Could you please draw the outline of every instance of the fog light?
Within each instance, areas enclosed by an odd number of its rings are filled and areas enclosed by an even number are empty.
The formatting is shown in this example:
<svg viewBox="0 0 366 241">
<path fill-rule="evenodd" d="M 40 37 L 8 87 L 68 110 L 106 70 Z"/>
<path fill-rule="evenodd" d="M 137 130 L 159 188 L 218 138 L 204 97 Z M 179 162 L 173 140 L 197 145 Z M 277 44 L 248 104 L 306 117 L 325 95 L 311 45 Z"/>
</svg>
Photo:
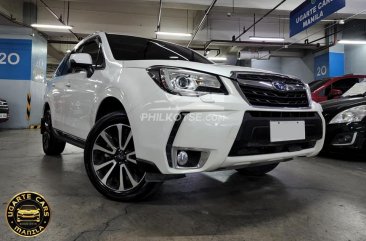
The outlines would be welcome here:
<svg viewBox="0 0 366 241">
<path fill-rule="evenodd" d="M 187 164 L 188 160 L 188 156 L 187 152 L 183 151 L 180 151 L 177 156 L 177 163 L 181 166 L 185 166 Z"/>
<path fill-rule="evenodd" d="M 348 135 L 344 136 L 344 139 L 342 140 L 344 143 L 348 143 L 352 141 L 352 136 Z"/>
<path fill-rule="evenodd" d="M 332 142 L 332 145 L 335 146 L 349 146 L 354 144 L 356 140 L 357 136 L 357 132 L 353 133 L 341 133 L 336 135 Z"/>
</svg>

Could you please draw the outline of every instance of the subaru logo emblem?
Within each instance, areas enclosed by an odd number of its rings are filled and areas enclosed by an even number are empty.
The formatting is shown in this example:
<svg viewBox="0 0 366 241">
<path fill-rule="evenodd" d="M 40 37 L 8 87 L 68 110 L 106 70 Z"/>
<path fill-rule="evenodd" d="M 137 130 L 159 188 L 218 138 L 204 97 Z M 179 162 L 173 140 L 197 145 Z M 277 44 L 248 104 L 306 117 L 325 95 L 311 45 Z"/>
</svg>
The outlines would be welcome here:
<svg viewBox="0 0 366 241">
<path fill-rule="evenodd" d="M 272 82 L 272 84 L 274 87 L 276 89 L 280 91 L 285 91 L 287 90 L 287 86 L 284 82 L 278 81 L 274 81 L 276 82 Z"/>
</svg>

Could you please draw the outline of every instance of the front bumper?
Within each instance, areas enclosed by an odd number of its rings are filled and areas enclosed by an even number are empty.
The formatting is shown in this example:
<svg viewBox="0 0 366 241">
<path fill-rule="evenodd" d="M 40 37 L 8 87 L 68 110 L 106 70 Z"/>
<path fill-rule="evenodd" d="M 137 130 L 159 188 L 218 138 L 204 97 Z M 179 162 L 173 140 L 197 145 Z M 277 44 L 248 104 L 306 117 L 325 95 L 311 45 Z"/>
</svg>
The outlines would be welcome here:
<svg viewBox="0 0 366 241">
<path fill-rule="evenodd" d="M 267 163 L 286 161 L 292 158 L 300 156 L 313 156 L 318 154 L 323 147 L 325 132 L 325 122 L 321 113 L 322 109 L 319 104 L 313 103 L 310 108 L 277 108 L 254 107 L 245 101 L 235 87 L 231 80 L 223 78 L 230 95 L 209 94 L 197 98 L 171 95 L 163 92 L 152 85 L 151 89 L 156 90 L 149 101 L 141 98 L 141 103 L 135 106 L 132 112 L 128 114 L 134 135 L 134 142 L 137 158 L 154 164 L 162 174 L 183 174 L 234 168 L 246 166 L 263 165 Z M 319 135 L 311 136 L 302 143 L 294 142 L 282 143 L 286 146 L 276 147 L 255 153 L 247 153 L 231 154 L 232 149 L 242 126 L 245 115 L 252 112 L 271 113 L 282 113 L 285 117 L 288 112 L 291 118 L 265 117 L 256 119 L 269 125 L 269 120 L 293 120 L 296 115 L 295 120 L 306 120 L 306 113 L 315 113 L 318 118 L 314 127 L 321 131 Z M 193 154 L 200 163 L 197 167 L 180 168 L 176 166 L 177 152 L 182 150 L 187 151 L 189 155 Z M 263 139 L 260 148 L 272 145 Z M 201 157 L 197 157 L 196 152 L 201 152 Z M 251 141 L 249 145 L 256 147 Z"/>
<path fill-rule="evenodd" d="M 336 124 L 331 124 L 327 125 L 327 131 L 325 141 L 325 150 L 333 151 L 356 150 L 361 150 L 365 148 L 366 134 L 366 122 L 356 122 L 358 123 Z"/>
</svg>

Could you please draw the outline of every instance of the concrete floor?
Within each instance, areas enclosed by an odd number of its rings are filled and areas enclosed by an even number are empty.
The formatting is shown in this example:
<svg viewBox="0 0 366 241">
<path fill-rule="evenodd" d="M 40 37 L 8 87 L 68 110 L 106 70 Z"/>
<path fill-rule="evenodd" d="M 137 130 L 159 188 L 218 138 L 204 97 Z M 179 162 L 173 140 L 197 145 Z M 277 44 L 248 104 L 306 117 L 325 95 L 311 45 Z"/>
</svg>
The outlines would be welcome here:
<svg viewBox="0 0 366 241">
<path fill-rule="evenodd" d="M 13 130 L 0 132 L 0 189 L 1 193 L 0 228 L 0 240 L 25 240 L 12 233 L 1 214 L 6 209 L 7 203 L 15 194 L 26 190 L 38 192 L 43 195 L 51 206 L 51 221 L 45 232 L 35 240 L 171 240 L 327 240 L 362 241 L 366 240 L 366 163 L 359 160 L 337 160 L 320 157 L 308 159 L 302 158 L 281 165 L 268 176 L 256 178 L 246 178 L 233 171 L 226 171 L 191 175 L 184 179 L 169 181 L 163 185 L 160 192 L 150 200 L 138 203 L 120 203 L 107 200 L 94 189 L 88 179 L 84 169 L 82 150 L 68 145 L 62 157 L 44 157 L 41 146 L 41 137 L 38 130 Z"/>
</svg>

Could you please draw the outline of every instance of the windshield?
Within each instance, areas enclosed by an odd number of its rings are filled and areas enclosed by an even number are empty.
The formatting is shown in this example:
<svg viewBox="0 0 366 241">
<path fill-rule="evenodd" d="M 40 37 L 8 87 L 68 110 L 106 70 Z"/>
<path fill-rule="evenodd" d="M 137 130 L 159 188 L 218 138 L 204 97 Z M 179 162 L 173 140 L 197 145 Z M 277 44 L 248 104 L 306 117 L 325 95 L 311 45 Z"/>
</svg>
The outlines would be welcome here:
<svg viewBox="0 0 366 241">
<path fill-rule="evenodd" d="M 322 80 L 317 80 L 310 83 L 309 82 L 309 86 L 311 90 L 311 92 L 312 92 L 316 90 L 325 84 L 329 79 L 324 79 Z"/>
<path fill-rule="evenodd" d="M 362 81 L 364 82 L 357 83 L 341 96 L 345 97 L 348 97 L 364 95 L 366 94 L 366 81 Z"/>
<path fill-rule="evenodd" d="M 198 53 L 188 48 L 175 44 L 157 40 L 128 36 L 109 34 L 107 34 L 107 38 L 113 55 L 116 60 L 183 60 L 187 61 L 203 63 L 208 64 L 213 64 L 213 63 Z"/>
</svg>

